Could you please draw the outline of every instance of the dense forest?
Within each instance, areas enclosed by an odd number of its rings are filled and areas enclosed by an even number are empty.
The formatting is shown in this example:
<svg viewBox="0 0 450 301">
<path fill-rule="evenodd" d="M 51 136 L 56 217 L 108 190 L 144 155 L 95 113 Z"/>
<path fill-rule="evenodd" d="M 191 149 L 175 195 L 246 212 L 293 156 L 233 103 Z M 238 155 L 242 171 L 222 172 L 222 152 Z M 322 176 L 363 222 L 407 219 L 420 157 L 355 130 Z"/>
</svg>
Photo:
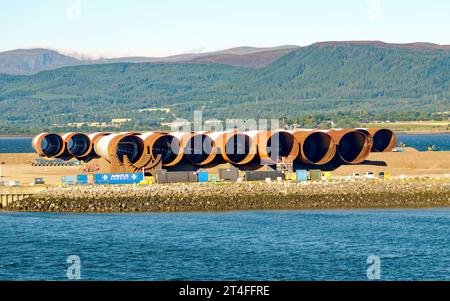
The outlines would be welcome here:
<svg viewBox="0 0 450 301">
<path fill-rule="evenodd" d="M 313 45 L 291 52 L 265 67 L 257 69 L 213 64 L 172 64 L 126 63 L 68 67 L 27 76 L 0 75 L 0 133 L 33 133 L 44 130 L 73 130 L 67 123 L 92 122 L 109 122 L 114 118 L 130 118 L 121 127 L 128 130 L 146 130 L 160 128 L 162 122 L 169 122 L 176 118 L 193 119 L 193 110 L 202 110 L 204 119 L 249 118 L 275 118 L 309 127 L 317 126 L 326 127 L 331 122 L 339 126 L 353 126 L 362 121 L 387 120 L 419 120 L 443 117 L 436 112 L 450 112 L 450 51 L 385 48 L 367 45 L 321 46 Z M 170 112 L 141 110 L 160 107 L 169 108 Z M 81 130 L 98 130 L 94 127 L 84 125 Z"/>
</svg>

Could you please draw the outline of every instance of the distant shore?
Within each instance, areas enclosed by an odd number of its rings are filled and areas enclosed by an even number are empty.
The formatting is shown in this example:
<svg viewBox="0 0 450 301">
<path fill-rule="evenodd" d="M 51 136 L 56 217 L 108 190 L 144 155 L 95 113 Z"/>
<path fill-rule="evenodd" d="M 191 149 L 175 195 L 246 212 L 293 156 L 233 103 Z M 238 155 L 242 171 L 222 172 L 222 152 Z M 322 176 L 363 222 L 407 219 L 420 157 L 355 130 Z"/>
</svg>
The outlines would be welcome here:
<svg viewBox="0 0 450 301">
<path fill-rule="evenodd" d="M 199 211 L 260 210 L 342 209 L 416 208 L 450 207 L 450 179 L 441 179 L 415 180 L 411 179 L 384 181 L 380 180 L 347 182 L 326 182 L 310 183 L 305 185 L 288 182 L 273 183 L 251 182 L 214 184 L 208 183 L 135 186 L 79 186 L 63 188 L 52 188 L 27 199 L 12 203 L 4 209 L 8 211 L 53 212 L 176 212 Z"/>
<path fill-rule="evenodd" d="M 31 138 L 35 137 L 33 135 L 23 134 L 0 134 L 0 138 Z"/>
<path fill-rule="evenodd" d="M 436 131 L 416 131 L 412 130 L 414 131 L 394 131 L 398 134 L 415 134 L 419 135 L 440 134 L 450 134 L 450 130 L 448 131 L 444 130 L 443 132 L 442 130 Z M 0 138 L 33 138 L 34 136 L 35 135 L 29 134 L 0 134 Z"/>
<path fill-rule="evenodd" d="M 450 134 L 450 131 L 396 131 L 397 134 L 403 134 L 420 135 L 435 135 L 446 134 Z"/>
</svg>

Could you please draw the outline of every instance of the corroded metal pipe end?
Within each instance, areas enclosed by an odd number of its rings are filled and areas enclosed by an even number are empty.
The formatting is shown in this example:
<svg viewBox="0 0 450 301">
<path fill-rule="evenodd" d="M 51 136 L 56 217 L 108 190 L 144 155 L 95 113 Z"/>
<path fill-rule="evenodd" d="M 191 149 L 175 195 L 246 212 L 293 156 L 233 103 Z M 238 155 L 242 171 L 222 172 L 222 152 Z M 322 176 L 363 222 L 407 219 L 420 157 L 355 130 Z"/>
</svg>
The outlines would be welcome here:
<svg viewBox="0 0 450 301">
<path fill-rule="evenodd" d="M 223 140 L 224 146 L 223 144 L 222 155 L 225 161 L 229 163 L 240 165 L 244 165 L 250 163 L 255 157 L 257 153 L 257 145 L 255 141 L 250 136 L 247 132 L 239 132 L 234 131 L 230 132 L 226 132 Z"/>
<path fill-rule="evenodd" d="M 32 142 L 32 146 L 35 151 L 41 156 L 48 157 L 57 157 L 63 154 L 65 150 L 64 142 L 61 136 L 57 134 L 51 133 L 41 133 L 33 138 Z"/>
<path fill-rule="evenodd" d="M 371 134 L 373 141 L 372 152 L 389 152 L 393 150 L 396 146 L 397 144 L 397 136 L 392 130 L 386 129 L 371 128 L 366 130 Z"/>
<path fill-rule="evenodd" d="M 214 161 L 217 153 L 216 151 L 215 142 L 208 134 L 210 132 L 199 132 L 192 135 L 188 140 L 184 147 L 184 154 L 186 158 L 190 163 L 198 165 L 203 166 L 207 165 Z"/>
<path fill-rule="evenodd" d="M 304 130 L 295 131 L 294 135 L 299 143 L 300 147 L 298 158 L 301 162 L 308 164 L 318 165 L 322 165 L 330 162 L 334 157 L 337 151 L 337 147 L 335 142 L 327 131 L 325 131 L 314 129 Z"/>
<path fill-rule="evenodd" d="M 338 130 L 332 130 L 326 131 L 333 139 L 337 146 L 337 152 L 340 158 L 344 163 L 351 164 L 358 164 L 366 160 L 370 153 L 372 146 L 369 137 L 365 134 L 363 132 L 352 129 L 340 129 Z"/>
<path fill-rule="evenodd" d="M 138 137 L 139 133 L 131 132 L 123 132 L 104 136 L 97 140 L 94 146 L 94 149 L 97 154 L 105 159 L 110 162 L 117 160 L 124 162 L 123 156 L 127 156 L 129 161 L 132 163 L 136 163 L 138 161 L 142 154 L 144 147 L 142 139 Z"/>
<path fill-rule="evenodd" d="M 71 157 L 80 158 L 87 156 L 92 151 L 93 147 L 91 140 L 87 134 L 75 132 L 71 132 L 63 135 L 62 136 L 63 141 L 65 146 L 65 153 Z"/>
<path fill-rule="evenodd" d="M 275 164 L 279 162 L 283 159 L 287 159 L 289 161 L 294 161 L 298 156 L 300 152 L 300 145 L 293 132 L 284 130 L 275 130 L 277 131 L 265 132 L 262 136 L 262 138 L 258 139 L 257 143 L 258 149 L 258 153 L 263 164 Z"/>
</svg>

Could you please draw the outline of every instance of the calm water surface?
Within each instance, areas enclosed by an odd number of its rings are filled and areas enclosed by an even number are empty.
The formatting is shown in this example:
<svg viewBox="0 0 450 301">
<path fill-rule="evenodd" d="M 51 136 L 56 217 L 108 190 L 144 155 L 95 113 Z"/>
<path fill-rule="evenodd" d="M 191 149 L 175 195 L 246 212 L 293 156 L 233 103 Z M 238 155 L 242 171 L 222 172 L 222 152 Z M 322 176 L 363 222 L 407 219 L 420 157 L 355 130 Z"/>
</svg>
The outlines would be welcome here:
<svg viewBox="0 0 450 301">
<path fill-rule="evenodd" d="M 81 278 L 87 280 L 171 280 L 175 279 L 196 280 L 366 280 L 367 256 L 376 255 L 381 258 L 381 275 L 383 280 L 418 280 L 427 279 L 450 280 L 450 210 L 446 209 L 430 210 L 344 211 L 257 211 L 213 213 L 98 214 L 0 213 L 0 280 L 7 280 L 66 280 L 67 258 L 70 254 L 81 258 Z"/>
</svg>

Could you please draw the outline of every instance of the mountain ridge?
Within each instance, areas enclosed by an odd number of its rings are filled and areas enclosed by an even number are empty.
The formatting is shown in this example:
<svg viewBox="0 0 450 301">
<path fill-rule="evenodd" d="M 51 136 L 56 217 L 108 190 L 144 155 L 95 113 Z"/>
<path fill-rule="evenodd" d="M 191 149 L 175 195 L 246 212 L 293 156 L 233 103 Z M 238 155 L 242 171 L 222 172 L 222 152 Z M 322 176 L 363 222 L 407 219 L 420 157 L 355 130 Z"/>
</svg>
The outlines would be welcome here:
<svg viewBox="0 0 450 301">
<path fill-rule="evenodd" d="M 396 43 L 388 43 L 380 41 L 325 41 L 315 43 L 308 46 L 285 45 L 272 47 L 260 47 L 242 46 L 216 51 L 200 53 L 188 53 L 175 55 L 164 57 L 146 57 L 142 56 L 110 58 L 88 59 L 81 59 L 61 53 L 56 50 L 42 48 L 9 50 L 0 53 L 0 73 L 4 74 L 21 75 L 31 75 L 43 71 L 58 69 L 62 67 L 82 65 L 120 63 L 183 63 L 206 64 L 221 64 L 241 67 L 260 68 L 267 66 L 279 58 L 293 51 L 310 46 L 322 47 L 327 46 L 368 46 L 392 49 L 408 49 L 417 51 L 450 50 L 450 45 L 442 45 L 424 42 L 406 43 L 402 44 Z"/>
<path fill-rule="evenodd" d="M 437 49 L 423 51 L 408 47 L 377 47 L 366 45 L 313 45 L 300 48 L 276 59 L 269 65 L 259 68 L 237 67 L 223 64 L 171 63 L 113 63 L 64 67 L 27 76 L 17 75 L 0 75 L 0 132 L 18 133 L 39 130 L 78 130 L 70 127 L 67 123 L 92 122 L 108 122 L 115 118 L 127 118 L 133 120 L 123 125 L 123 130 L 147 130 L 157 128 L 162 120 L 169 121 L 175 117 L 191 119 L 193 110 L 202 110 L 204 118 L 215 118 L 223 120 L 229 118 L 273 118 L 290 120 L 313 127 L 327 120 L 340 120 L 339 127 L 351 126 L 355 120 L 412 120 L 430 118 L 434 113 L 450 111 L 450 51 Z M 170 114 L 152 110 L 158 108 L 170 108 Z M 101 130 L 96 128 L 88 127 L 83 130 Z"/>
</svg>

